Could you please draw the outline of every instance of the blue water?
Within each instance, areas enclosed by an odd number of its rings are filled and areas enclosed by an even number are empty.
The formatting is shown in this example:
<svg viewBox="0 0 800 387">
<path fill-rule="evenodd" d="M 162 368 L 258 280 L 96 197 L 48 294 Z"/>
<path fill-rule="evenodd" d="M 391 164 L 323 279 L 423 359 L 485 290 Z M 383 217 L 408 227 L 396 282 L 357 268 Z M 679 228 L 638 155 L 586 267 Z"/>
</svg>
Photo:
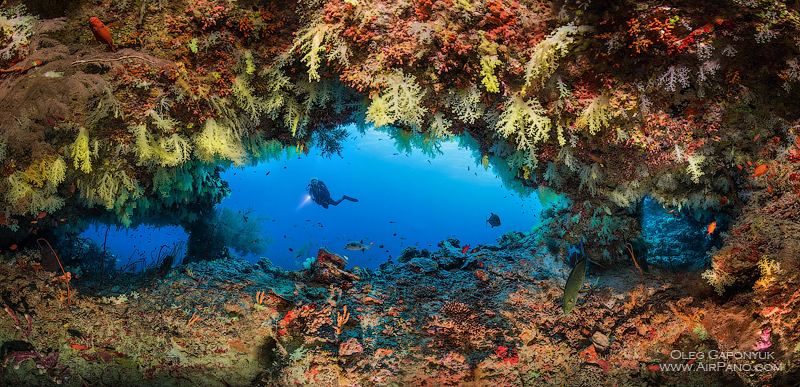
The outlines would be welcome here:
<svg viewBox="0 0 800 387">
<path fill-rule="evenodd" d="M 251 216 L 262 215 L 270 218 L 263 223 L 265 233 L 275 241 L 265 254 L 273 263 L 287 269 L 299 269 L 306 258 L 314 256 L 320 247 L 327 247 L 335 253 L 348 257 L 348 268 L 355 266 L 374 268 L 391 257 L 396 258 L 404 247 L 413 246 L 437 250 L 437 243 L 448 237 L 455 237 L 465 244 L 493 243 L 504 233 L 511 230 L 527 231 L 537 223 L 541 206 L 535 194 L 523 199 L 503 186 L 490 167 L 486 171 L 469 149 L 459 148 L 457 140 L 442 143 L 442 155 L 430 158 L 417 149 L 407 154 L 398 151 L 388 133 L 372 130 L 360 135 L 354 128 L 349 128 L 351 139 L 345 143 L 341 158 L 334 154 L 331 158 L 321 156 L 319 150 L 312 148 L 308 156 L 301 155 L 244 168 L 232 168 L 221 175 L 229 183 L 233 194 L 219 205 L 241 210 L 253 209 Z M 148 254 L 162 245 L 186 239 L 186 235 L 181 229 L 140 227 L 136 229 L 109 232 L 108 246 L 126 262 L 135 247 Z M 345 195 L 359 199 L 357 203 L 346 201 L 326 209 L 307 199 L 306 187 L 313 177 L 324 181 L 335 201 Z M 106 226 L 93 227 L 83 234 L 102 244 Z M 362 241 L 372 248 L 364 252 L 344 250 L 344 246 L 351 240 Z M 484 221 L 491 213 L 497 214 L 502 222 L 500 227 L 492 228 Z M 252 256 L 247 259 L 255 263 L 259 257 Z"/>
</svg>

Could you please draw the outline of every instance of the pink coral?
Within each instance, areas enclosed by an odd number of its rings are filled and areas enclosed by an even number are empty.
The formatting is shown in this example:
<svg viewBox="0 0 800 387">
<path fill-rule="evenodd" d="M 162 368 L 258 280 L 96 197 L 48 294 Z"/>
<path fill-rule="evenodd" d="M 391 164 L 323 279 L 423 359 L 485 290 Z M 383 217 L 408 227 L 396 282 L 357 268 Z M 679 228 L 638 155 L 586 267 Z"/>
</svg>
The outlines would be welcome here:
<svg viewBox="0 0 800 387">
<path fill-rule="evenodd" d="M 770 340 L 770 336 L 771 330 L 769 329 L 764 329 L 761 334 L 760 333 L 759 339 L 755 346 L 755 350 L 758 351 L 763 351 L 771 347 L 772 344 Z"/>
<path fill-rule="evenodd" d="M 363 352 L 363 348 L 356 338 L 351 338 L 341 344 L 339 350 L 339 356 L 348 356 L 354 354 Z"/>
</svg>

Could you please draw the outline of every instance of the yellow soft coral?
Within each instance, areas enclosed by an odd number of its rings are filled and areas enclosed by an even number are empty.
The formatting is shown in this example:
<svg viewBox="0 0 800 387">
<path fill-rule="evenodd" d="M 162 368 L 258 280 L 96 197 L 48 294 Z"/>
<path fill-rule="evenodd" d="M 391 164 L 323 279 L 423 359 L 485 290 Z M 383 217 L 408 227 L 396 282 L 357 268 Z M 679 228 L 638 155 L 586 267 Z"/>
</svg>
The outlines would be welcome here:
<svg viewBox="0 0 800 387">
<path fill-rule="evenodd" d="M 379 94 L 374 96 L 367 110 L 367 122 L 371 122 L 377 127 L 389 125 L 399 121 L 413 128 L 420 128 L 422 124 L 422 118 L 428 112 L 422 103 L 426 91 L 420 87 L 413 75 L 404 74 L 401 70 L 396 70 L 394 73 L 380 77 L 380 81 L 386 85 Z"/>
<path fill-rule="evenodd" d="M 500 84 L 498 79 L 495 73 L 495 69 L 497 65 L 501 64 L 501 61 L 495 56 L 485 56 L 480 59 L 481 69 L 480 74 L 482 77 L 482 82 L 488 92 L 497 93 L 501 90 L 499 88 Z"/>
<path fill-rule="evenodd" d="M 33 162 L 25 172 L 25 176 L 28 183 L 35 187 L 41 188 L 46 181 L 48 176 L 47 160 L 43 158 L 37 161 Z"/>
<path fill-rule="evenodd" d="M 87 132 L 85 128 L 81 127 L 78 135 L 71 147 L 72 156 L 74 160 L 74 165 L 76 169 L 79 169 L 85 173 L 92 173 L 91 160 L 91 152 L 89 148 L 89 140 Z"/>
<path fill-rule="evenodd" d="M 62 182 L 66 179 L 66 164 L 63 158 L 60 155 L 49 167 L 47 179 L 50 184 L 54 187 L 56 187 Z"/>
<path fill-rule="evenodd" d="M 213 162 L 216 158 L 232 160 L 237 166 L 243 164 L 245 157 L 245 152 L 240 138 L 234 130 L 224 120 L 219 122 L 215 119 L 211 118 L 205 122 L 203 130 L 194 137 L 195 148 L 195 152 L 198 158 L 207 162 Z"/>
<path fill-rule="evenodd" d="M 26 177 L 24 173 L 20 171 L 17 171 L 8 177 L 8 183 L 6 193 L 6 200 L 12 204 L 17 202 L 32 192 L 32 188 L 26 181 Z"/>
</svg>

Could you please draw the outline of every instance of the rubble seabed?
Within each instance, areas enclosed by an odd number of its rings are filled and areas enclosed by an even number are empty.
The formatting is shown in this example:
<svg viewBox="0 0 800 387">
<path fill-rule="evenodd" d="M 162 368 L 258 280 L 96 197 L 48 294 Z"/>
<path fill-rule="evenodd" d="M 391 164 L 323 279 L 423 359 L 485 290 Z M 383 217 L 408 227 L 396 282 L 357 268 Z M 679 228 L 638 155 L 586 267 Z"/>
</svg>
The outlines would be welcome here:
<svg viewBox="0 0 800 387">
<path fill-rule="evenodd" d="M 586 283 L 599 277 L 597 286 L 581 297 L 575 309 L 565 316 L 561 309 L 562 289 L 570 270 L 561 257 L 552 255 L 529 234 L 509 232 L 496 245 L 483 245 L 464 254 L 455 238 L 441 242 L 437 252 L 409 249 L 396 263 L 388 262 L 375 272 L 359 268 L 346 272 L 336 256 L 321 249 L 312 269 L 289 272 L 273 266 L 265 258 L 255 265 L 239 259 L 176 266 L 162 279 L 151 280 L 144 274 L 124 274 L 112 288 L 108 278 L 103 286 L 73 275 L 69 297 L 59 274 L 39 269 L 40 255 L 36 249 L 6 253 L 0 266 L 0 286 L 7 309 L 0 319 L 0 333 L 5 366 L 0 382 L 4 385 L 127 386 L 436 386 L 731 385 L 790 385 L 798 370 L 797 350 L 781 322 L 797 314 L 783 309 L 769 316 L 759 315 L 758 305 L 735 297 L 725 303 L 709 301 L 717 296 L 696 272 L 678 273 L 652 267 L 641 276 L 633 264 L 612 270 L 591 269 Z M 690 371 L 673 369 L 687 365 L 695 367 Z"/>
</svg>

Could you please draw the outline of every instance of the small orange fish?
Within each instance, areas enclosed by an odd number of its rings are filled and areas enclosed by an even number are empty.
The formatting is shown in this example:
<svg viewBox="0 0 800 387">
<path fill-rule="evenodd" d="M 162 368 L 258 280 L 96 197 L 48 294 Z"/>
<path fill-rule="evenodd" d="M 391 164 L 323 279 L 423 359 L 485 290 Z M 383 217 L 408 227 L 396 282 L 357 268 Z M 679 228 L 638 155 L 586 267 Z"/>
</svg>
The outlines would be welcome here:
<svg viewBox="0 0 800 387">
<path fill-rule="evenodd" d="M 86 350 L 91 348 L 83 345 L 75 344 L 71 344 L 70 347 L 77 350 Z"/>
<path fill-rule="evenodd" d="M 595 162 L 601 165 L 601 167 L 604 166 L 604 162 L 603 159 L 589 152 L 586 152 L 590 159 L 591 159 Z"/>
<path fill-rule="evenodd" d="M 755 170 L 754 174 L 750 177 L 757 177 L 765 174 L 769 169 L 769 165 L 765 164 L 761 165 L 759 165 Z"/>
<path fill-rule="evenodd" d="M 673 209 L 668 212 L 669 213 L 671 214 L 675 212 L 675 210 Z"/>
<path fill-rule="evenodd" d="M 740 165 L 737 165 L 737 167 L 740 171 L 741 170 L 744 168 Z"/>
<path fill-rule="evenodd" d="M 35 220 L 30 222 L 32 224 L 36 224 L 39 222 Z"/>
<path fill-rule="evenodd" d="M 10 250 L 16 250 L 18 246 L 15 244 L 14 244 L 10 246 L 9 249 Z"/>
<path fill-rule="evenodd" d="M 469 251 L 470 247 L 470 245 L 466 245 L 462 248 L 461 252 L 463 253 L 467 253 Z"/>
<path fill-rule="evenodd" d="M 96 17 L 90 17 L 89 22 L 93 34 L 97 41 L 108 46 L 109 51 L 116 52 L 116 50 L 114 49 L 112 37 L 109 29 Z"/>
<path fill-rule="evenodd" d="M 716 229 L 716 225 L 717 225 L 716 221 L 715 221 L 708 225 L 707 231 L 707 235 L 711 235 L 714 231 Z"/>
<path fill-rule="evenodd" d="M 719 203 L 720 206 L 723 206 L 727 203 L 728 199 L 726 196 L 722 196 L 724 197 L 720 198 Z"/>
<path fill-rule="evenodd" d="M 753 141 L 755 142 L 759 139 L 760 135 L 760 133 L 757 133 L 759 134 L 755 134 L 757 135 L 755 136 Z"/>
<path fill-rule="evenodd" d="M 748 166 L 753 166 L 753 164 L 749 161 L 747 161 Z"/>
<path fill-rule="evenodd" d="M 48 214 L 45 212 L 40 213 L 37 217 L 37 219 L 41 219 L 43 218 Z"/>
<path fill-rule="evenodd" d="M 473 249 L 469 252 L 471 253 L 475 253 L 479 251 L 480 249 L 481 248 L 477 247 Z"/>
</svg>

